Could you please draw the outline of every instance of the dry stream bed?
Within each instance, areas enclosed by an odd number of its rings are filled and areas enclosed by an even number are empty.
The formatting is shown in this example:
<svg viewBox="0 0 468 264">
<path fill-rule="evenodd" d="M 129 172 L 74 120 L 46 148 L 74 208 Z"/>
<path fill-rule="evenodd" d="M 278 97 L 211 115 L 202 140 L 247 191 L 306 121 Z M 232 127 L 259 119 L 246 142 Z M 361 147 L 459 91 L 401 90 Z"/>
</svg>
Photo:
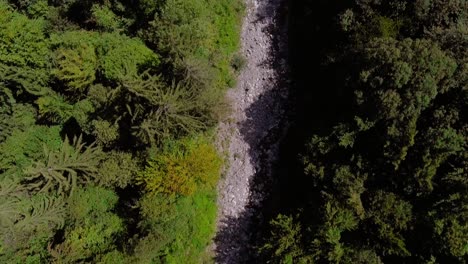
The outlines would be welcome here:
<svg viewBox="0 0 468 264">
<path fill-rule="evenodd" d="M 246 65 L 239 75 L 237 86 L 227 92 L 227 96 L 232 108 L 231 114 L 225 121 L 221 122 L 218 128 L 218 145 L 221 153 L 226 153 L 227 163 L 221 180 L 218 187 L 218 208 L 217 231 L 213 246 L 217 263 L 247 263 L 255 253 L 251 242 L 255 235 L 255 226 L 262 222 L 261 208 L 270 188 L 274 183 L 274 164 L 278 160 L 279 150 L 279 144 L 286 133 L 289 124 L 287 111 L 289 90 L 287 52 L 287 9 L 285 0 L 246 0 L 246 15 L 243 22 L 241 38 L 242 52 L 247 61 Z"/>
</svg>

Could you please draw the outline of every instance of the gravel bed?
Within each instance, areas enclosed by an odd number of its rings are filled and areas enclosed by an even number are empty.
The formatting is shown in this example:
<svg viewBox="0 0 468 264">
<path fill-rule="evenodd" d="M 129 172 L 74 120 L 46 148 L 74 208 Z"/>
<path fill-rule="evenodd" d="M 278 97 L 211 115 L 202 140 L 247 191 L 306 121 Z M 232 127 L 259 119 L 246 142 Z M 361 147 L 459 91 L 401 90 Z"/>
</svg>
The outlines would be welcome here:
<svg viewBox="0 0 468 264">
<path fill-rule="evenodd" d="M 218 207 L 217 232 L 213 245 L 217 263 L 247 263 L 254 249 L 250 246 L 253 232 L 254 224 L 259 222 L 261 217 L 259 210 L 272 182 L 272 171 L 279 152 L 279 144 L 287 129 L 288 80 L 287 57 L 286 45 L 287 39 L 287 20 L 285 19 L 287 11 L 284 0 L 246 0 L 247 13 L 244 19 L 241 38 L 242 52 L 247 60 L 246 66 L 240 73 L 236 87 L 228 91 L 227 98 L 232 108 L 229 118 L 219 124 L 218 131 L 218 147 L 221 152 L 226 154 L 227 163 L 218 187 Z"/>
</svg>

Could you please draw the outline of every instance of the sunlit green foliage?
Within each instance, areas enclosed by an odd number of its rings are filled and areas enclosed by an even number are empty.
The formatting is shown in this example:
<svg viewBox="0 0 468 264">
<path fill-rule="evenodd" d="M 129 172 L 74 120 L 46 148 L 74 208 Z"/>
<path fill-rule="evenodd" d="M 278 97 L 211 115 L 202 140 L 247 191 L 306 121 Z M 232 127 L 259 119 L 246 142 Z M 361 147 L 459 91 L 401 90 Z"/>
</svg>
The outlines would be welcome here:
<svg viewBox="0 0 468 264">
<path fill-rule="evenodd" d="M 98 28 L 99 28 L 106 31 L 115 31 L 121 29 L 123 25 L 123 21 L 118 17 L 106 6 L 102 6 L 98 4 L 94 4 L 91 9 L 92 15 L 92 17 Z"/>
<path fill-rule="evenodd" d="M 217 180 L 219 176 L 221 161 L 215 149 L 204 137 L 199 138 L 188 138 L 173 142 L 168 142 L 162 151 L 156 154 L 145 170 L 138 175 L 138 181 L 145 184 L 145 188 L 148 192 L 140 202 L 141 211 L 143 219 L 140 223 L 140 228 L 144 230 L 150 230 L 150 234 L 139 242 L 136 248 L 136 260 L 143 263 L 160 260 L 166 263 L 201 263 L 205 253 L 205 248 L 209 243 L 215 226 L 216 204 L 215 193 Z"/>
<path fill-rule="evenodd" d="M 119 136 L 118 125 L 114 124 L 111 124 L 110 122 L 103 120 L 93 120 L 92 124 L 93 128 L 93 134 L 95 135 L 98 142 L 99 143 L 103 145 L 109 145 L 116 141 L 117 140 Z"/>
<path fill-rule="evenodd" d="M 174 241 L 168 247 L 169 253 L 165 258 L 166 263 L 178 263 L 182 262 L 191 263 L 200 263 L 207 246 L 211 243 L 211 237 L 215 229 L 216 209 L 215 190 L 207 191 L 203 190 L 190 197 L 184 198 L 179 200 L 176 205 L 177 214 L 179 219 L 178 223 L 174 228 L 176 236 Z"/>
<path fill-rule="evenodd" d="M 229 63 L 238 46 L 241 11 L 239 1 L 106 1 L 102 2 L 67 0 L 0 0 L 0 263 L 200 263 L 206 259 L 205 252 L 214 231 L 216 213 L 215 190 L 221 167 L 221 159 L 205 133 L 215 125 L 222 105 L 222 96 L 232 73 Z"/>
<path fill-rule="evenodd" d="M 106 153 L 106 157 L 100 165 L 99 168 L 99 176 L 95 179 L 98 184 L 107 187 L 113 187 L 124 188 L 130 184 L 134 183 L 136 175 L 140 168 L 138 163 L 138 159 L 134 157 L 129 153 L 121 152 L 113 151 L 115 152 Z"/>
<path fill-rule="evenodd" d="M 44 20 L 32 20 L 23 15 L 13 12 L 13 8 L 9 7 L 4 1 L 0 1 L 0 35 L 1 37 L 0 46 L 1 55 L 0 59 L 1 63 L 10 66 L 40 68 L 45 70 L 49 63 L 48 60 L 48 42 L 43 32 Z"/>
<path fill-rule="evenodd" d="M 65 100 L 62 95 L 54 93 L 55 94 L 45 95 L 38 98 L 35 103 L 37 104 L 38 108 L 38 112 L 40 116 L 48 119 L 54 122 L 62 123 L 66 121 L 72 116 L 73 106 L 67 102 Z"/>
<path fill-rule="evenodd" d="M 71 221 L 65 230 L 65 241 L 52 249 L 51 254 L 56 261 L 69 263 L 85 259 L 110 251 L 114 248 L 114 240 L 118 234 L 124 230 L 122 219 L 115 214 L 111 212 L 117 202 L 118 198 L 116 194 L 109 190 L 97 187 L 88 187 L 85 189 L 77 189 L 75 195 L 69 198 L 69 210 Z"/>
<path fill-rule="evenodd" d="M 49 12 L 49 8 L 47 0 L 35 0 L 37 1 L 32 1 L 32 3 L 29 3 L 28 6 L 24 6 L 28 9 L 26 11 L 28 15 L 32 18 L 37 18 L 35 19 L 41 18 L 45 18 L 47 17 Z"/>
<path fill-rule="evenodd" d="M 79 91 L 82 91 L 95 81 L 95 73 L 97 66 L 97 60 L 94 48 L 85 44 L 84 44 L 74 49 L 59 49 L 55 52 L 56 70 L 53 71 L 54 75 L 59 79 L 67 83 L 71 89 L 75 89 Z"/>
<path fill-rule="evenodd" d="M 216 203 L 214 190 L 207 191 L 203 189 L 191 196 L 181 198 L 176 200 L 159 195 L 151 195 L 145 196 L 142 200 L 142 211 L 145 218 L 143 225 L 146 229 L 151 230 L 150 235 L 142 239 L 136 247 L 135 262 L 144 263 L 161 260 L 164 263 L 200 263 L 207 246 L 211 240 L 211 236 L 215 227 Z"/>
<path fill-rule="evenodd" d="M 25 179 L 28 183 L 28 189 L 39 192 L 55 192 L 59 194 L 66 193 L 72 196 L 74 190 L 79 184 L 90 183 L 92 179 L 97 178 L 98 164 L 103 159 L 103 154 L 100 149 L 93 146 L 89 146 L 85 147 L 81 138 L 74 138 L 72 143 L 66 138 L 59 150 L 50 150 L 45 144 L 43 158 L 36 160 L 30 167 L 25 170 Z"/>
<path fill-rule="evenodd" d="M 59 134 L 61 129 L 59 126 L 51 127 L 33 125 L 25 131 L 17 130 L 2 143 L 0 143 L 0 148 L 2 151 L 0 154 L 0 170 L 6 170 L 11 169 L 20 170 L 25 169 L 32 164 L 34 160 L 38 160 L 44 158 L 43 147 L 45 146 L 53 151 L 57 151 L 61 145 L 61 139 Z"/>
<path fill-rule="evenodd" d="M 219 87 L 228 84 L 232 84 L 232 78 L 229 68 L 230 59 L 238 47 L 238 37 L 240 29 L 237 22 L 242 8 L 240 2 L 224 1 L 195 1 L 171 0 L 165 2 L 162 7 L 162 12 L 158 15 L 154 21 L 150 22 L 150 27 L 145 33 L 144 37 L 157 45 L 159 50 L 169 55 L 174 66 L 185 72 L 186 68 L 183 61 L 187 59 L 200 59 L 204 61 L 209 61 L 210 67 L 214 67 L 213 81 L 212 85 Z"/>
<path fill-rule="evenodd" d="M 3 1 L 0 1 L 0 72 L 1 82 L 6 84 L 15 88 L 14 92 L 20 92 L 15 89 L 22 88 L 31 93 L 36 94 L 44 93 L 45 88 L 49 75 L 49 68 L 50 64 L 48 47 L 49 43 L 44 33 L 44 20 L 33 20 L 29 19 L 25 16 L 13 11 L 14 10 Z"/>
<path fill-rule="evenodd" d="M 134 76 L 138 74 L 140 68 L 147 67 L 156 67 L 159 62 L 158 56 L 153 51 L 146 47 L 142 41 L 137 39 L 133 39 L 115 34 L 103 34 L 101 38 L 102 38 L 101 50 L 102 54 L 100 58 L 100 66 L 103 72 L 104 76 L 110 80 L 121 80 L 128 76 Z"/>
<path fill-rule="evenodd" d="M 139 40 L 115 33 L 100 33 L 80 30 L 82 31 L 70 31 L 60 34 L 52 36 L 52 46 L 58 47 L 63 49 L 73 49 L 74 54 L 68 56 L 74 56 L 81 59 L 67 58 L 66 63 L 71 64 L 78 68 L 80 73 L 79 76 L 92 76 L 93 69 L 104 75 L 109 80 L 121 80 L 128 76 L 134 76 L 138 74 L 140 66 L 153 67 L 158 66 L 158 58 L 156 54 L 148 48 Z"/>
<path fill-rule="evenodd" d="M 127 258 L 125 254 L 117 250 L 114 250 L 110 252 L 103 255 L 102 256 L 97 263 L 102 264 L 124 263 L 127 263 Z"/>
<path fill-rule="evenodd" d="M 7 181 L 3 180 L 0 184 L 0 214 L 1 218 L 0 225 L 0 247 L 1 251 L 0 258 L 3 262 L 8 262 L 13 260 L 18 261 L 44 262 L 47 258 L 48 254 L 46 250 L 47 244 L 52 238 L 56 230 L 63 227 L 65 222 L 65 211 L 63 199 L 59 197 L 47 196 L 42 195 L 29 197 L 23 188 L 13 181 Z"/>
<path fill-rule="evenodd" d="M 113 98 L 118 99 L 122 96 L 126 97 L 129 104 L 125 108 L 121 106 L 123 112 L 127 112 L 131 117 L 134 124 L 133 129 L 133 134 L 143 142 L 153 144 L 168 138 L 172 135 L 183 136 L 195 132 L 199 132 L 205 128 L 210 120 L 204 110 L 197 103 L 196 95 L 186 87 L 174 83 L 167 85 L 161 80 L 159 76 L 150 76 L 144 74 L 138 78 L 125 80 L 122 85 Z"/>
</svg>

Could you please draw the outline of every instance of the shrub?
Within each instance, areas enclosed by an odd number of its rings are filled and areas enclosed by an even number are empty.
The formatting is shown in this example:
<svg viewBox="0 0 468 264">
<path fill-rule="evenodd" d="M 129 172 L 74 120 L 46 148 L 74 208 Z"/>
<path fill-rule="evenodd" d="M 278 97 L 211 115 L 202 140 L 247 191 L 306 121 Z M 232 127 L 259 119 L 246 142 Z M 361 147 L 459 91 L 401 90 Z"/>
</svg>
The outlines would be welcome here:
<svg viewBox="0 0 468 264">
<path fill-rule="evenodd" d="M 149 67 L 156 67 L 159 63 L 159 59 L 157 55 L 145 45 L 142 41 L 124 36 L 114 33 L 104 33 L 101 37 L 102 39 L 100 59 L 100 65 L 105 77 L 110 80 L 121 80 L 127 76 L 136 76 L 140 72 L 140 68 Z"/>
<path fill-rule="evenodd" d="M 245 57 L 241 54 L 238 53 L 234 55 L 231 60 L 231 66 L 238 72 L 240 72 L 246 65 L 247 61 Z"/>
<path fill-rule="evenodd" d="M 90 220 L 96 221 L 96 219 L 88 219 L 89 217 L 93 218 L 97 218 L 102 217 L 102 214 L 112 209 L 116 204 L 118 200 L 118 196 L 110 190 L 100 187 L 89 187 L 85 189 L 80 188 L 76 191 L 75 195 L 69 198 L 68 204 L 70 209 L 69 210 L 70 217 L 78 224 L 80 224 Z"/>
<path fill-rule="evenodd" d="M 136 175 L 139 168 L 138 163 L 138 159 L 134 157 L 129 153 L 113 151 L 107 153 L 104 161 L 100 164 L 98 176 L 96 179 L 96 181 L 99 185 L 107 187 L 115 187 L 124 188 L 131 183 L 134 179 Z"/>
<path fill-rule="evenodd" d="M 94 120 L 93 119 L 92 124 L 94 128 L 93 133 L 96 137 L 98 143 L 104 145 L 104 146 L 112 144 L 115 140 L 117 140 L 119 136 L 118 125 L 114 124 L 112 124 L 109 122 L 105 120 Z"/>
<path fill-rule="evenodd" d="M 0 81 L 10 83 L 10 86 L 16 86 L 24 89 L 28 92 L 34 94 L 40 94 L 44 92 L 49 76 L 48 68 L 50 64 L 49 49 L 49 42 L 44 33 L 44 21 L 39 19 L 35 20 L 29 19 L 25 16 L 12 11 L 10 7 L 4 1 L 0 1 Z"/>
<path fill-rule="evenodd" d="M 215 223 L 217 210 L 216 206 L 215 191 L 212 190 L 208 191 L 201 191 L 190 197 L 185 197 L 181 199 L 176 203 L 177 217 L 177 225 L 175 225 L 173 230 L 176 235 L 175 241 L 168 245 L 168 253 L 165 257 L 166 263 L 176 264 L 179 263 L 190 263 L 195 264 L 200 263 L 205 253 L 207 247 L 211 242 L 212 235 L 215 230 Z"/>
<path fill-rule="evenodd" d="M 122 25 L 122 22 L 108 7 L 99 5 L 100 4 L 94 4 L 91 9 L 93 22 L 94 21 L 96 23 L 97 27 L 106 31 L 115 31 L 121 29 Z"/>
<path fill-rule="evenodd" d="M 68 49 L 60 48 L 54 52 L 54 56 L 56 67 L 52 72 L 58 79 L 67 83 L 70 88 L 81 92 L 94 82 L 95 78 L 95 73 L 97 66 L 97 60 L 94 47 L 86 44 L 83 44 L 73 49 Z"/>
<path fill-rule="evenodd" d="M 193 1 L 169 0 L 164 3 L 162 10 L 150 24 L 149 29 L 145 32 L 144 37 L 147 41 L 154 44 L 164 54 L 168 54 L 167 62 L 172 65 L 177 69 L 181 68 L 184 69 L 184 62 L 187 58 L 203 60 L 209 63 L 216 74 L 214 74 L 213 82 L 209 84 L 219 89 L 223 89 L 228 85 L 232 78 L 230 70 L 230 59 L 233 53 L 237 50 L 239 45 L 240 17 L 242 8 L 239 1 L 230 1 L 226 0 L 218 1 Z"/>
<path fill-rule="evenodd" d="M 56 261 L 68 263 L 75 262 L 95 256 L 112 250 L 114 246 L 114 240 L 124 229 L 122 220 L 115 214 L 111 212 L 116 204 L 118 199 L 117 195 L 113 192 L 100 187 L 91 187 L 84 189 L 78 189 L 74 196 L 70 197 L 69 201 L 71 221 L 69 225 L 65 228 L 65 241 L 52 249 L 51 252 Z"/>
<path fill-rule="evenodd" d="M 193 91 L 186 87 L 174 83 L 166 87 L 156 75 L 145 80 L 142 78 L 138 80 L 124 83 L 125 87 L 131 94 L 129 99 L 148 101 L 146 113 L 142 113 L 140 103 L 134 106 L 136 114 L 140 114 L 143 120 L 138 125 L 133 127 L 133 134 L 139 138 L 143 143 L 155 143 L 171 137 L 183 136 L 200 131 L 206 128 L 206 122 L 208 118 L 205 110 L 198 105 Z"/>
<path fill-rule="evenodd" d="M 138 39 L 132 38 L 116 33 L 104 33 L 92 32 L 80 30 L 81 31 L 68 31 L 62 34 L 56 34 L 51 36 L 51 40 L 52 46 L 56 49 L 83 49 L 82 46 L 87 47 L 89 53 L 93 48 L 96 53 L 99 73 L 100 73 L 109 80 L 114 81 L 122 80 L 125 77 L 138 75 L 140 68 L 149 67 L 156 67 L 159 63 L 159 58 L 153 51 L 146 47 L 144 43 Z M 90 68 L 89 65 L 86 69 Z M 87 58 L 91 58 L 89 55 Z"/>
<path fill-rule="evenodd" d="M 13 66 L 39 68 L 45 70 L 49 63 L 48 48 L 48 42 L 44 33 L 44 20 L 35 20 L 29 19 L 25 16 L 15 12 L 12 12 L 10 7 L 4 2 L 0 0 L 0 63 L 2 63 Z"/>
<path fill-rule="evenodd" d="M 213 146 L 203 139 L 199 138 L 188 138 L 178 141 L 168 142 L 162 151 L 149 161 L 144 171 L 139 174 L 138 179 L 139 183 L 145 185 L 145 189 L 151 193 L 156 194 L 160 193 L 170 195 L 191 195 L 200 187 L 207 187 L 212 188 L 215 186 L 218 179 L 221 166 L 221 160 Z"/>
<path fill-rule="evenodd" d="M 32 165 L 35 160 L 43 158 L 44 153 L 43 150 L 45 144 L 50 149 L 55 151 L 59 149 L 62 142 L 60 136 L 61 127 L 55 126 L 48 127 L 46 126 L 32 125 L 29 129 L 22 131 L 17 130 L 2 143 L 0 143 L 0 149 L 3 149 L 0 153 L 0 170 L 5 170 L 12 169 L 16 171 L 20 171 Z"/>
<path fill-rule="evenodd" d="M 201 263 L 206 249 L 210 242 L 215 228 L 216 211 L 216 194 L 214 190 L 197 191 L 194 195 L 175 199 L 168 199 L 167 197 L 159 195 L 146 195 L 140 203 L 143 219 L 141 226 L 150 231 L 150 235 L 140 240 L 136 248 L 136 252 L 135 256 L 139 263 L 150 263 L 160 261 L 164 263 Z"/>
</svg>

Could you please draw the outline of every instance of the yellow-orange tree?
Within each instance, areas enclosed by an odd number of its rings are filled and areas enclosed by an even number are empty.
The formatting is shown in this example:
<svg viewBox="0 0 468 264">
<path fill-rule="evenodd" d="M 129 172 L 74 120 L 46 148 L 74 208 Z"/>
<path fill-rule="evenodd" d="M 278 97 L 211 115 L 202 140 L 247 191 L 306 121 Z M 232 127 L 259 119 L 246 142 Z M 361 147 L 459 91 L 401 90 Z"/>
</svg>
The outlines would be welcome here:
<svg viewBox="0 0 468 264">
<path fill-rule="evenodd" d="M 213 145 L 203 138 L 198 137 L 196 138 L 186 138 L 179 141 L 172 141 L 165 144 L 162 151 L 156 154 L 148 163 L 144 170 L 138 176 L 138 182 L 144 185 L 147 191 L 154 194 L 181 195 L 191 195 L 199 188 L 207 187 L 212 189 L 217 182 L 222 162 Z"/>
</svg>

